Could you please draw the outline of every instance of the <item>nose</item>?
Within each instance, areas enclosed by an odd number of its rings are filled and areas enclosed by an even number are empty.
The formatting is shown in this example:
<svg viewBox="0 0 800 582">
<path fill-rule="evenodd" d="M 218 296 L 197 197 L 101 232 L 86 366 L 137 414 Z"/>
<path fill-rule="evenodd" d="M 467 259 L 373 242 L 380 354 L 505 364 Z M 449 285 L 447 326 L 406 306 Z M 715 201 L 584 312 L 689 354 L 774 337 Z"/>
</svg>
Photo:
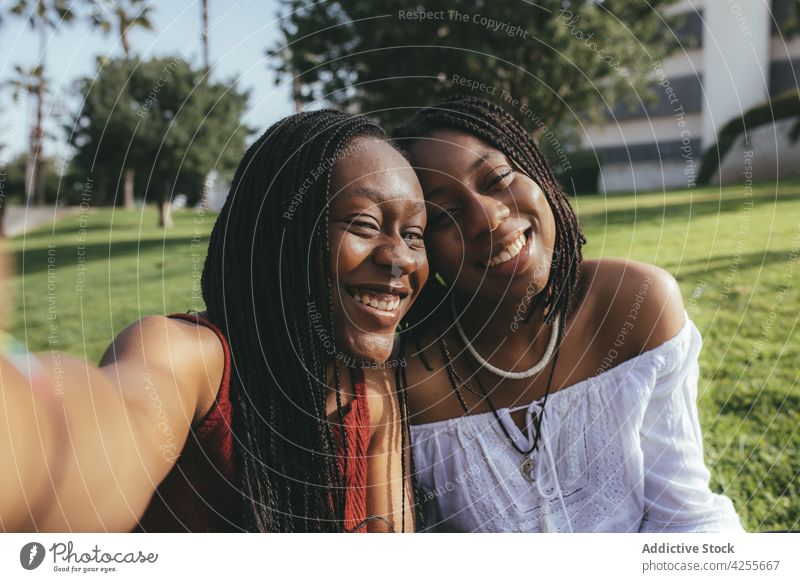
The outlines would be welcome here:
<svg viewBox="0 0 800 582">
<path fill-rule="evenodd" d="M 374 261 L 376 265 L 387 268 L 390 272 L 392 278 L 398 278 L 411 273 L 417 269 L 417 263 L 415 255 L 406 242 L 398 235 L 377 248 L 374 254 Z"/>
<path fill-rule="evenodd" d="M 470 197 L 470 202 L 467 209 L 467 219 L 463 225 L 465 237 L 469 239 L 473 239 L 487 232 L 491 232 L 498 228 L 503 221 L 510 216 L 511 212 L 509 208 L 502 202 L 493 197 L 480 194 L 475 194 Z"/>
</svg>

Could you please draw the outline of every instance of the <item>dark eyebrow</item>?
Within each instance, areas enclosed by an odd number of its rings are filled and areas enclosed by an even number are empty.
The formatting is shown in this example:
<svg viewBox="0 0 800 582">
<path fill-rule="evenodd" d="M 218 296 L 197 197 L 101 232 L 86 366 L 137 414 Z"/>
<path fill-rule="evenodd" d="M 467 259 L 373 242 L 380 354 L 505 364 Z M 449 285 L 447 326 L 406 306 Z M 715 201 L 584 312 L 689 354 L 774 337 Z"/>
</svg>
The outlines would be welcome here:
<svg viewBox="0 0 800 582">
<path fill-rule="evenodd" d="M 501 152 L 495 151 L 488 151 L 483 153 L 467 167 L 467 176 L 472 176 L 481 166 L 492 158 L 500 157 L 505 158 L 505 157 Z M 444 187 L 439 187 L 425 193 L 426 200 L 434 197 L 440 194 L 444 191 Z"/>
<path fill-rule="evenodd" d="M 494 157 L 504 157 L 502 153 L 495 151 L 488 151 L 490 152 L 485 152 L 472 163 L 468 168 L 468 175 L 472 175 L 486 162 L 490 159 Z"/>
</svg>

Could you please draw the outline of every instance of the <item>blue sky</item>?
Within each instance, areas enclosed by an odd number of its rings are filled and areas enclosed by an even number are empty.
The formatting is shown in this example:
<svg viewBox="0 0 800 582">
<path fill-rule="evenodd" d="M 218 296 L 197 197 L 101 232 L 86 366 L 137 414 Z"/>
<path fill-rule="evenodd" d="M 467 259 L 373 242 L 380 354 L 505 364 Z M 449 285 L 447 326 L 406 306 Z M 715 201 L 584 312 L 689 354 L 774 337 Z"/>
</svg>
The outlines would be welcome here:
<svg viewBox="0 0 800 582">
<path fill-rule="evenodd" d="M 244 0 L 234 1 L 210 0 L 210 55 L 213 79 L 235 78 L 239 87 L 250 90 L 249 111 L 243 122 L 260 132 L 280 118 L 294 112 L 288 86 L 275 86 L 275 77 L 268 65 L 265 49 L 275 46 L 279 35 L 277 19 L 278 5 L 277 0 Z M 105 35 L 88 24 L 88 3 L 75 1 L 83 17 L 68 25 L 60 27 L 48 40 L 46 64 L 53 92 L 47 111 L 52 116 L 64 116 L 74 113 L 80 104 L 73 91 L 73 83 L 76 79 L 94 74 L 96 55 L 122 56 L 123 50 L 115 35 Z M 201 28 L 201 4 L 193 0 L 151 1 L 154 31 L 131 31 L 130 38 L 132 48 L 144 59 L 159 56 L 182 54 L 199 66 L 202 58 L 199 40 Z M 0 84 L 12 75 L 14 65 L 32 66 L 39 61 L 39 38 L 22 19 L 5 14 L 0 32 Z M 3 162 L 25 149 L 34 106 L 32 98 L 28 100 L 25 121 L 21 114 L 24 104 L 14 102 L 8 88 L 0 91 L 0 142 L 7 146 L 0 156 Z M 48 140 L 45 154 L 61 157 L 66 153 L 65 138 L 54 119 L 50 123 L 51 131 L 57 134 L 57 140 Z M 0 9 L 5 13 L 10 0 L 0 0 Z M 114 0 L 102 0 L 101 4 L 111 4 Z"/>
</svg>

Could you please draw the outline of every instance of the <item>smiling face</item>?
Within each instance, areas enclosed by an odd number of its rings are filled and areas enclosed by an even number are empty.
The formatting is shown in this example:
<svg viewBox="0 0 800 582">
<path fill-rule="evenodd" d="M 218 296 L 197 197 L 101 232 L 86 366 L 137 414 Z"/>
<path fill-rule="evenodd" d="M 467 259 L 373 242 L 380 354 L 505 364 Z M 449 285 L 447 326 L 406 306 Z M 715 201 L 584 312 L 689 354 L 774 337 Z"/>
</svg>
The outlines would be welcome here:
<svg viewBox="0 0 800 582">
<path fill-rule="evenodd" d="M 533 289 L 537 293 L 543 289 L 548 281 L 553 255 L 556 227 L 552 211 L 540 186 L 502 152 L 470 134 L 452 130 L 437 130 L 426 138 L 415 141 L 409 152 L 424 192 L 428 210 L 427 247 L 430 264 L 447 282 L 463 293 L 502 302 L 517 302 Z"/>
<path fill-rule="evenodd" d="M 331 206 L 329 224 L 334 315 L 337 348 L 342 352 L 361 361 L 384 362 L 391 354 L 394 333 L 400 321 L 418 295 L 428 276 L 428 266 L 423 237 L 426 224 L 426 212 L 420 184 L 413 170 L 403 156 L 385 141 L 369 137 L 359 137 L 351 142 L 346 156 L 336 162 L 331 179 Z"/>
</svg>

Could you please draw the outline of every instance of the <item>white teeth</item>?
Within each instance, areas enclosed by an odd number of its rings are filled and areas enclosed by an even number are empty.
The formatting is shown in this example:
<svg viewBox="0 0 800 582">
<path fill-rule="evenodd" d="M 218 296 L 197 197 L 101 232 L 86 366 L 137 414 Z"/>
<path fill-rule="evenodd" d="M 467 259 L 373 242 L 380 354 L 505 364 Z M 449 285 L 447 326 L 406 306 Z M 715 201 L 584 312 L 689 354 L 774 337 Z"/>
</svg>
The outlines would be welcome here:
<svg viewBox="0 0 800 582">
<path fill-rule="evenodd" d="M 519 237 L 502 250 L 485 264 L 489 267 L 493 267 L 506 262 L 517 256 L 526 243 L 526 236 L 523 232 Z"/>
<path fill-rule="evenodd" d="M 356 301 L 376 309 L 387 312 L 392 312 L 398 310 L 400 303 L 400 299 L 382 300 L 376 296 L 365 293 L 354 292 L 350 294 Z"/>
</svg>

